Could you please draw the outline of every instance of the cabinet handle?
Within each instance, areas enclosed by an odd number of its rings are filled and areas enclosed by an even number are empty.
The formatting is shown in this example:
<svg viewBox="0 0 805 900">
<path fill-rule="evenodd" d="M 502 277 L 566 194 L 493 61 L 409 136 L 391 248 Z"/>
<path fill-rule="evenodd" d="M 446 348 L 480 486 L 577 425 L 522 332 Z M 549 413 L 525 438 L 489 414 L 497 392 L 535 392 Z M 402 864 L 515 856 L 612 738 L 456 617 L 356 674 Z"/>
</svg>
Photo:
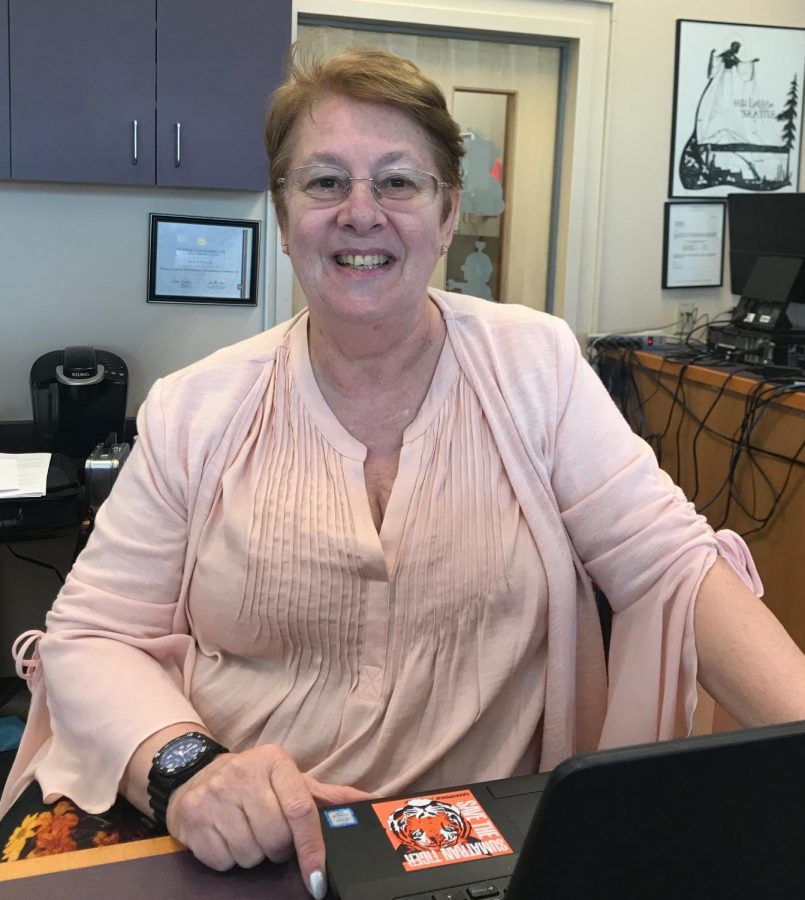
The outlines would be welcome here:
<svg viewBox="0 0 805 900">
<path fill-rule="evenodd" d="M 132 123 L 132 165 L 138 165 L 138 120 L 134 119 Z"/>
<path fill-rule="evenodd" d="M 177 121 L 175 124 L 175 166 L 179 167 L 181 163 L 181 124 Z"/>
</svg>

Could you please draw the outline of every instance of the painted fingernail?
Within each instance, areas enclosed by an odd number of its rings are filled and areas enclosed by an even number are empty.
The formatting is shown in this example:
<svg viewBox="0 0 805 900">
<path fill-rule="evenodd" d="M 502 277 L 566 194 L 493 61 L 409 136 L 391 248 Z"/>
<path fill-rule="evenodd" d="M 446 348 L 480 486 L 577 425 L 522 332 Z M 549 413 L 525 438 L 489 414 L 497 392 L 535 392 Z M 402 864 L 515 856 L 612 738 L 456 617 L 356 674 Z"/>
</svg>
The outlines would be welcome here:
<svg viewBox="0 0 805 900">
<path fill-rule="evenodd" d="M 310 892 L 316 900 L 324 900 L 327 893 L 327 883 L 324 873 L 320 870 L 316 870 L 311 873 L 309 881 L 310 885 Z"/>
</svg>

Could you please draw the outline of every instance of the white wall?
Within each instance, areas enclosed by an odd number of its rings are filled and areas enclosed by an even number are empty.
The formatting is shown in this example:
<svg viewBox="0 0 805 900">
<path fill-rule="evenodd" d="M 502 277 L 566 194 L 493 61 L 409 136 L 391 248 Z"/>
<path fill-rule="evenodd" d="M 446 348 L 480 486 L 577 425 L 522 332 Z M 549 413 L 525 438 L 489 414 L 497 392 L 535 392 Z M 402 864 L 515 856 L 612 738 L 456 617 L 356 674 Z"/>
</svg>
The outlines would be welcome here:
<svg viewBox="0 0 805 900">
<path fill-rule="evenodd" d="M 191 362 L 224 345 L 261 330 L 265 265 L 261 265 L 260 304 L 257 308 L 146 303 L 149 218 L 151 212 L 265 220 L 265 196 L 261 193 L 146 189 L 0 182 L 0 422 L 32 419 L 28 382 L 31 363 L 42 353 L 75 344 L 90 344 L 118 353 L 130 368 L 129 414 L 133 415 L 154 379 Z"/>
<path fill-rule="evenodd" d="M 661 0 L 616 0 L 614 8 L 600 238 L 600 277 L 598 291 L 598 329 L 602 331 L 653 327 L 675 321 L 678 299 L 693 300 L 700 311 L 712 313 L 731 308 L 736 299 L 729 291 L 728 263 L 725 259 L 725 287 L 661 291 L 663 204 L 667 198 L 672 115 L 676 18 L 684 18 L 805 28 L 805 0 Z"/>
</svg>

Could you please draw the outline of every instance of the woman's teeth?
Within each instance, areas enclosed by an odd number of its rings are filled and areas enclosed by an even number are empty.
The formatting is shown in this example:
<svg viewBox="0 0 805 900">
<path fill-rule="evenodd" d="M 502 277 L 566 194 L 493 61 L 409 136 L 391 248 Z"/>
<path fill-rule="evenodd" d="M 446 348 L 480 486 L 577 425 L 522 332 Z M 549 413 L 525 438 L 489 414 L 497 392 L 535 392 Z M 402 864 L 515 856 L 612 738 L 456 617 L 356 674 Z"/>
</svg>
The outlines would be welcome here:
<svg viewBox="0 0 805 900">
<path fill-rule="evenodd" d="M 337 263 L 342 266 L 364 269 L 372 269 L 380 267 L 388 263 L 390 259 L 388 255 L 371 254 L 373 255 L 347 254 L 335 256 Z"/>
</svg>

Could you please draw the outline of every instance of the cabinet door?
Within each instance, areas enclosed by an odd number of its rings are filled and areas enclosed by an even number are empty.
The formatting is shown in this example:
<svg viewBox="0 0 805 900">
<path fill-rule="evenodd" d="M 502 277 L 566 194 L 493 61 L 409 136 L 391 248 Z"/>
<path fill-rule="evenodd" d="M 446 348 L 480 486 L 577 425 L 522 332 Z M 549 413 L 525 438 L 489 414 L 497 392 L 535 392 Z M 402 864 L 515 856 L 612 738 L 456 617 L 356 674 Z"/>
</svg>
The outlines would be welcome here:
<svg viewBox="0 0 805 900">
<path fill-rule="evenodd" d="M 0 179 L 10 179 L 10 145 L 9 122 L 9 89 L 8 66 L 8 0 L 0 0 Z"/>
<path fill-rule="evenodd" d="M 157 183 L 161 185 L 266 190 L 268 183 L 267 163 L 262 138 L 262 125 L 268 96 L 282 79 L 282 63 L 290 42 L 291 0 L 158 0 L 157 72 L 158 76 L 157 121 Z"/>
<path fill-rule="evenodd" d="M 154 142 L 155 114 L 155 0 L 127 0 L 123 3 L 95 0 L 10 0 L 11 148 L 13 179 L 130 184 L 155 184 Z"/>
</svg>

